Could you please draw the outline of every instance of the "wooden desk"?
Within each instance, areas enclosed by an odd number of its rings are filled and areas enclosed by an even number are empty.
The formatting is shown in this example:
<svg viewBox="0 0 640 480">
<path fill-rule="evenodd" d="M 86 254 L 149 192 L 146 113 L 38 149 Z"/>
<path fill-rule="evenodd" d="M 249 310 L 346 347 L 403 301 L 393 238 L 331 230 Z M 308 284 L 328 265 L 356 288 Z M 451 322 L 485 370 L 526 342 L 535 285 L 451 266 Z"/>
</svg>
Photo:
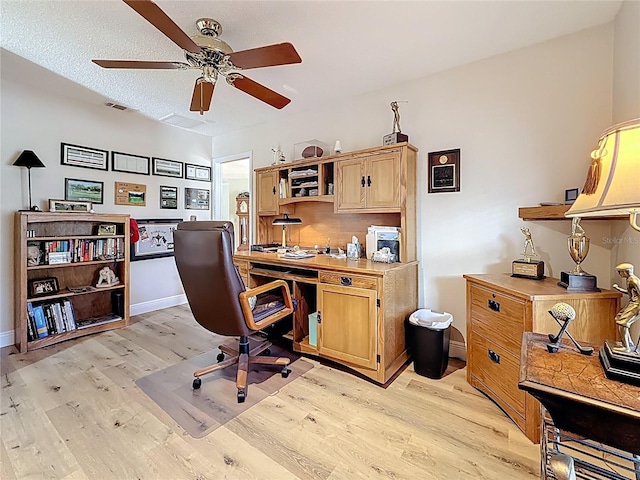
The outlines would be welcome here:
<svg viewBox="0 0 640 480">
<path fill-rule="evenodd" d="M 579 436 L 622 450 L 636 456 L 640 454 L 640 387 L 608 379 L 605 375 L 598 358 L 599 345 L 592 345 L 596 351 L 590 356 L 580 355 L 568 341 L 562 345 L 558 353 L 551 354 L 545 349 L 549 339 L 543 334 L 524 333 L 522 345 L 519 388 L 528 392 L 541 402 L 548 411 L 556 427 Z M 636 477 L 640 478 L 640 459 L 635 458 Z"/>
<path fill-rule="evenodd" d="M 252 287 L 277 279 L 284 279 L 289 283 L 292 295 L 298 302 L 293 321 L 293 346 L 296 351 L 334 360 L 381 384 L 387 382 L 408 359 L 405 342 L 404 329 L 404 320 L 417 309 L 418 296 L 417 287 L 417 262 L 387 264 L 374 262 L 364 259 L 356 260 L 337 259 L 324 255 L 318 255 L 305 259 L 289 259 L 274 253 L 247 251 L 234 254 L 234 260 L 246 285 Z M 317 329 L 317 342 L 314 346 L 310 340 L 310 329 Z M 316 323 L 309 324 L 309 314 L 318 312 Z"/>
</svg>

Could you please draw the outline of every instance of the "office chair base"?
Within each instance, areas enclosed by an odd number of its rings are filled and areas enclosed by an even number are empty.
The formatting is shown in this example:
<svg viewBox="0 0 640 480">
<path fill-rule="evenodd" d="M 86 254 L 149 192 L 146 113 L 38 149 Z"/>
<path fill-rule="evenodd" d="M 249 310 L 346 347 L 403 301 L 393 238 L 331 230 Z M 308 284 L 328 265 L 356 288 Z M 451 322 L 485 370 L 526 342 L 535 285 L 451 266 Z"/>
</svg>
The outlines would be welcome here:
<svg viewBox="0 0 640 480">
<path fill-rule="evenodd" d="M 257 340 L 257 343 L 252 343 L 252 348 L 248 349 L 249 343 L 246 342 L 238 344 L 239 348 L 227 344 L 223 344 L 219 346 L 221 352 L 216 356 L 218 363 L 204 368 L 197 371 L 193 374 L 195 378 L 192 384 L 193 390 L 197 390 L 201 388 L 202 384 L 201 376 L 211 373 L 237 363 L 238 367 L 236 380 L 237 394 L 237 403 L 243 403 L 246 399 L 248 390 L 247 379 L 247 375 L 249 368 L 249 364 L 255 364 L 272 365 L 282 367 L 280 371 L 282 378 L 288 378 L 291 371 L 288 367 L 291 361 L 288 357 L 275 357 L 269 356 L 272 343 L 267 340 L 253 337 L 253 340 Z M 240 348 L 246 351 L 243 353 L 239 352 Z M 225 359 L 228 354 L 229 358 Z"/>
</svg>

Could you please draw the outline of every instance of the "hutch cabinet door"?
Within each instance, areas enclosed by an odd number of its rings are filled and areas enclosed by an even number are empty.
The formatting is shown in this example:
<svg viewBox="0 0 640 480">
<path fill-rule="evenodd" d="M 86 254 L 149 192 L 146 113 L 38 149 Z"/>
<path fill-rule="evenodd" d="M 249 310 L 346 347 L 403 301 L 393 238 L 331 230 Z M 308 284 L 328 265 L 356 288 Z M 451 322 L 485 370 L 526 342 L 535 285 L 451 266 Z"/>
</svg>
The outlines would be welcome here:
<svg viewBox="0 0 640 480">
<path fill-rule="evenodd" d="M 345 286 L 324 284 L 319 283 L 318 288 L 318 309 L 320 317 L 318 321 L 318 353 L 322 356 L 365 368 L 377 369 L 377 343 L 378 335 L 377 331 L 376 290 L 370 290 Z"/>
<path fill-rule="evenodd" d="M 365 192 L 364 185 L 365 179 L 362 159 L 355 159 L 338 162 L 337 169 L 337 192 L 336 211 L 360 209 L 364 208 L 365 204 Z"/>
<path fill-rule="evenodd" d="M 267 172 L 261 172 L 257 173 L 257 179 L 256 183 L 258 192 L 257 197 L 257 212 L 259 215 L 264 214 L 278 214 L 278 171 L 269 171 Z"/>
<path fill-rule="evenodd" d="M 399 154 L 387 154 L 377 155 L 367 159 L 366 168 L 366 208 L 400 207 L 400 158 Z"/>
</svg>

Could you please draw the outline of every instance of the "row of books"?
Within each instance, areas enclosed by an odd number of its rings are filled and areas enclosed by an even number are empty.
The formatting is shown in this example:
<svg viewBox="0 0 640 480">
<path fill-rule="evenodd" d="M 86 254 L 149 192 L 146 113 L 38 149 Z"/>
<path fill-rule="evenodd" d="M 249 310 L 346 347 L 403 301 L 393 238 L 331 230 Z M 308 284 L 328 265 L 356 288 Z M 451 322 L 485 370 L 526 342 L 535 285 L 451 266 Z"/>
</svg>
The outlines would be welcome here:
<svg viewBox="0 0 640 480">
<path fill-rule="evenodd" d="M 31 302 L 27 302 L 27 311 L 28 315 L 27 330 L 27 337 L 29 341 L 72 330 L 77 328 L 73 305 L 70 300 L 63 298 L 56 300 L 35 305 Z"/>
<path fill-rule="evenodd" d="M 41 303 L 35 306 L 31 301 L 27 303 L 28 320 L 27 323 L 27 340 L 31 341 L 62 333 L 69 331 L 78 330 L 111 322 L 123 319 L 119 315 L 112 313 L 103 316 L 80 319 L 76 319 L 72 302 L 65 298 L 61 298 L 54 301 Z"/>
<path fill-rule="evenodd" d="M 40 251 L 39 260 L 40 264 L 49 264 L 79 262 L 101 260 L 124 259 L 125 255 L 125 243 L 123 238 L 106 238 L 102 239 L 76 239 L 49 241 L 29 241 L 28 246 L 37 246 Z"/>
</svg>

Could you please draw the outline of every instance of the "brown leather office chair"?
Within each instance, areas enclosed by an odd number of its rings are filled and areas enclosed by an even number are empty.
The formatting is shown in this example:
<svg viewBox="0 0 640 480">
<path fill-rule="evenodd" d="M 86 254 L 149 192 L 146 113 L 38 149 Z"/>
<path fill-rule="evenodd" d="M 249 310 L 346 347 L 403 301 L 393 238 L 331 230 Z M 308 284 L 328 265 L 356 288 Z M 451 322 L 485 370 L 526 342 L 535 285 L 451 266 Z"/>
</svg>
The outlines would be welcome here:
<svg viewBox="0 0 640 480">
<path fill-rule="evenodd" d="M 263 337 L 256 345 L 250 346 L 249 336 L 282 319 L 294 311 L 288 284 L 281 279 L 247 290 L 233 262 L 233 223 L 226 221 L 190 221 L 180 223 L 174 233 L 174 251 L 177 268 L 192 312 L 197 322 L 208 330 L 221 335 L 240 337 L 237 348 L 224 344 L 219 347 L 221 351 L 217 359 L 219 363 L 194 372 L 193 389 L 200 389 L 202 376 L 237 363 L 237 399 L 240 404 L 245 400 L 247 393 L 247 375 L 249 363 L 275 365 L 282 366 L 281 375 L 286 378 L 290 372 L 287 367 L 291 360 L 284 357 L 257 356 L 269 349 L 272 344 Z M 251 297 L 258 297 L 253 309 Z M 232 356 L 225 360 L 225 354 Z"/>
</svg>

